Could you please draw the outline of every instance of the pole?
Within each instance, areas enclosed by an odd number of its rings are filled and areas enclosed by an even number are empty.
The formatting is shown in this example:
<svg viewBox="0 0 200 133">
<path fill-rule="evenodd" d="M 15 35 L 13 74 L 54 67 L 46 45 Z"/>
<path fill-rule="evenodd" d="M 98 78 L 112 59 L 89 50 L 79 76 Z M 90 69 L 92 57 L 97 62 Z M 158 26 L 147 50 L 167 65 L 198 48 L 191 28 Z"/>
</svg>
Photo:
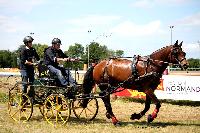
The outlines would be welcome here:
<svg viewBox="0 0 200 133">
<path fill-rule="evenodd" d="M 90 44 L 88 44 L 88 69 L 89 67 L 89 58 L 90 54 L 89 47 Z"/>
<path fill-rule="evenodd" d="M 200 52 L 200 41 L 197 42 L 199 46 L 199 54 Z M 199 69 L 200 67 L 200 54 L 199 56 Z"/>
<path fill-rule="evenodd" d="M 89 47 L 90 43 L 89 41 L 88 48 L 88 69 L 89 67 L 89 58 L 90 54 Z M 91 30 L 88 30 L 88 34 L 92 33 L 91 32 Z"/>
<path fill-rule="evenodd" d="M 170 26 L 171 32 L 171 46 L 172 44 L 172 30 L 174 27 L 175 26 Z"/>
</svg>

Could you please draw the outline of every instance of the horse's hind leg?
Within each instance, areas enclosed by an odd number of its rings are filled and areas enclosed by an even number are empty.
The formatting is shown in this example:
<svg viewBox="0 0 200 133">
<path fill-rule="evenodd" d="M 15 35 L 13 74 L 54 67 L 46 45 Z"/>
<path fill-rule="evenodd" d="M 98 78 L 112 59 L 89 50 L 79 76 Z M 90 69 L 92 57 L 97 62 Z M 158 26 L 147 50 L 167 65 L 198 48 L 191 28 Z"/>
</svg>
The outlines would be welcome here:
<svg viewBox="0 0 200 133">
<path fill-rule="evenodd" d="M 107 112 L 106 111 L 106 116 L 109 120 L 111 118 L 112 119 L 112 123 L 115 125 L 120 125 L 120 123 L 117 119 L 113 113 L 110 101 L 110 95 L 103 97 L 102 99 L 106 108 Z"/>
<path fill-rule="evenodd" d="M 146 96 L 145 106 L 144 110 L 137 114 L 136 113 L 132 114 L 130 119 L 132 120 L 137 119 L 139 120 L 142 116 L 144 116 L 147 111 L 148 111 L 150 107 L 151 101 L 150 97 L 147 95 Z"/>
<path fill-rule="evenodd" d="M 117 119 L 113 113 L 110 101 L 110 95 L 106 95 L 104 94 L 102 98 L 103 101 L 107 111 L 106 113 L 106 117 L 109 119 L 112 119 L 112 123 L 115 125 L 120 125 L 120 123 Z M 101 87 L 99 86 L 102 91 L 102 85 Z"/>
</svg>

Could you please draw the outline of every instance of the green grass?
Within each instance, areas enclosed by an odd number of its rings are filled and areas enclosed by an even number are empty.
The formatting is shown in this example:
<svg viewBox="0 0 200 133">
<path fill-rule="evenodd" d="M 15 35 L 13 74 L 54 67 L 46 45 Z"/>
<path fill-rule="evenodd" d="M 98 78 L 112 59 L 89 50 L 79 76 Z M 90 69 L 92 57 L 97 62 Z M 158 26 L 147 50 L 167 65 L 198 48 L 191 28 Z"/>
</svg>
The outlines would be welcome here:
<svg viewBox="0 0 200 133">
<path fill-rule="evenodd" d="M 0 103 L 6 103 L 8 100 L 8 95 L 5 93 L 0 92 Z"/>
</svg>

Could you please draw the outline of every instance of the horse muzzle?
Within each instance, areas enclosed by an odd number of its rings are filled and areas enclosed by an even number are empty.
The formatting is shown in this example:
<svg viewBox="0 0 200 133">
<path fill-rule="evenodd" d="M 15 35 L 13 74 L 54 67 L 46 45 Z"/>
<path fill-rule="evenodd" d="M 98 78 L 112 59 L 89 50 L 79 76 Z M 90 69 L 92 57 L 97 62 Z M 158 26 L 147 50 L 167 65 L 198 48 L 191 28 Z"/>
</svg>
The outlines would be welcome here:
<svg viewBox="0 0 200 133">
<path fill-rule="evenodd" d="M 185 70 L 189 67 L 189 64 L 187 60 L 183 60 L 180 64 L 181 68 Z"/>
<path fill-rule="evenodd" d="M 186 64 L 185 64 L 181 66 L 183 67 L 182 68 L 185 70 L 190 66 Z"/>
</svg>

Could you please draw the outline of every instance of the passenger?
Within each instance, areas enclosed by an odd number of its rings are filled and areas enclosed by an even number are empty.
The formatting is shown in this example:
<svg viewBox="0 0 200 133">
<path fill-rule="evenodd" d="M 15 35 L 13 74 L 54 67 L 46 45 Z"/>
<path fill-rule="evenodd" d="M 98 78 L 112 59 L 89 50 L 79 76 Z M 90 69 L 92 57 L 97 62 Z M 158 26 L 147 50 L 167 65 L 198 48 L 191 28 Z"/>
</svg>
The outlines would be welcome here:
<svg viewBox="0 0 200 133">
<path fill-rule="evenodd" d="M 55 74 L 59 80 L 62 86 L 66 86 L 69 85 L 70 82 L 73 87 L 75 91 L 76 87 L 77 89 L 76 82 L 72 77 L 71 73 L 70 73 L 69 69 L 65 69 L 64 67 L 59 66 L 59 62 L 62 61 L 75 61 L 76 59 L 69 58 L 68 56 L 64 54 L 62 50 L 60 49 L 61 41 L 60 39 L 56 38 L 55 37 L 52 41 L 52 46 L 49 47 L 45 50 L 44 55 L 44 64 L 47 65 L 47 66 L 51 73 Z"/>
<path fill-rule="evenodd" d="M 29 81 L 29 84 L 33 84 L 34 80 L 34 66 L 33 66 L 36 60 L 38 61 L 40 60 L 39 56 L 36 51 L 32 46 L 32 43 L 34 39 L 30 36 L 26 36 L 23 40 L 23 41 L 25 45 L 26 46 L 22 48 L 20 52 L 20 71 L 22 79 L 23 85 L 22 89 L 23 93 L 27 93 L 27 84 Z M 34 99 L 34 93 L 35 95 L 34 88 L 35 87 L 31 86 L 29 91 L 28 94 L 29 97 Z"/>
</svg>

